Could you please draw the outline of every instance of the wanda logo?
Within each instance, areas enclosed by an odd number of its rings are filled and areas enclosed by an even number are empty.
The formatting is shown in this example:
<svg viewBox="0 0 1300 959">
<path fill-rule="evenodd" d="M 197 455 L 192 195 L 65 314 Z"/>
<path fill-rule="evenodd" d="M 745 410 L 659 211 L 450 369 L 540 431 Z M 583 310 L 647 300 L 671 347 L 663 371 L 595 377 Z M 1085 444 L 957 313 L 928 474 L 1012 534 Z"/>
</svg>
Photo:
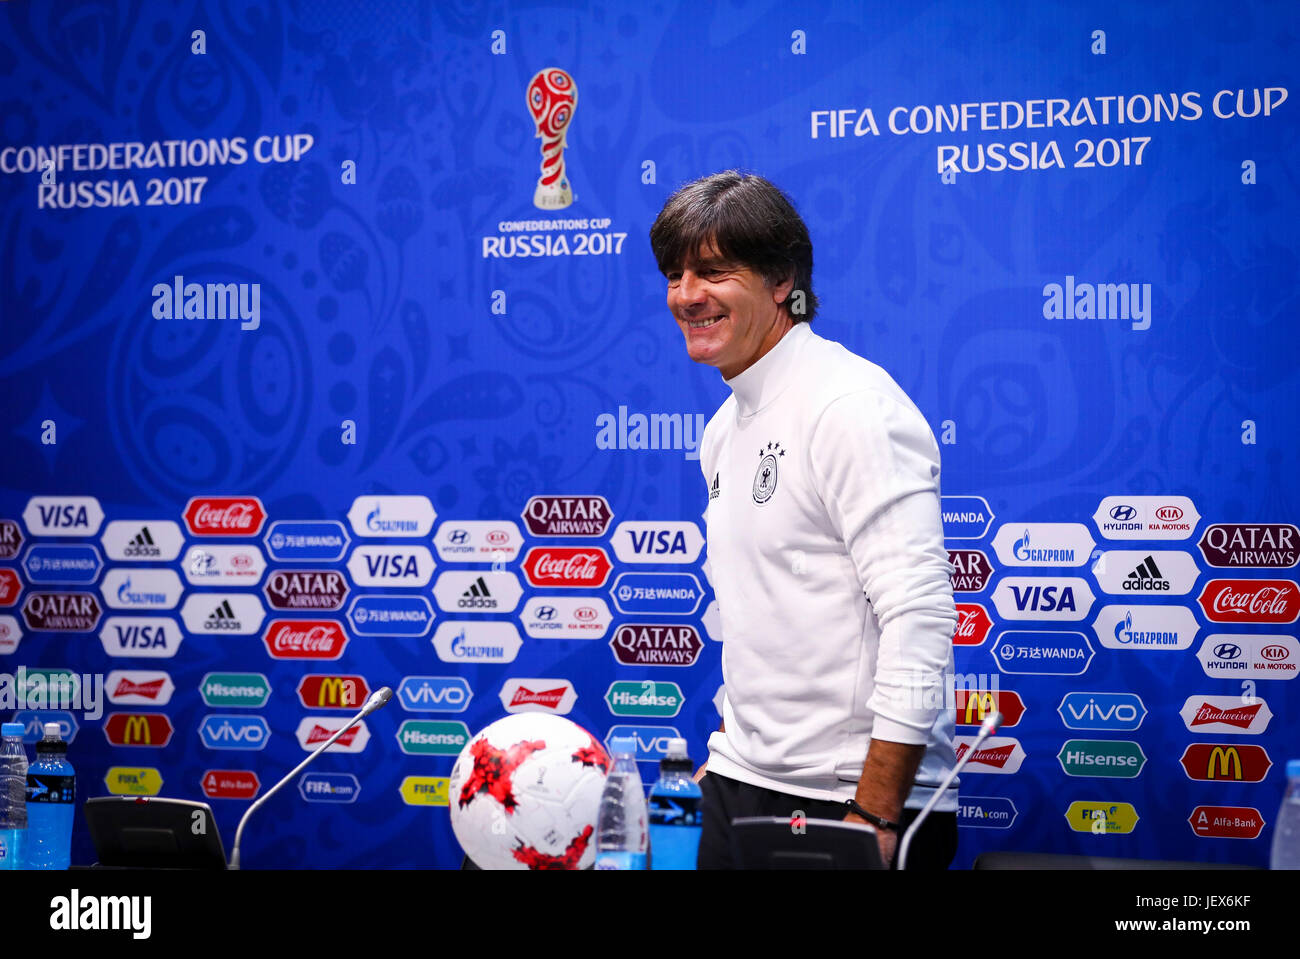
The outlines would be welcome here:
<svg viewBox="0 0 1300 959">
<path fill-rule="evenodd" d="M 266 513 L 259 499 L 255 497 L 195 497 L 189 501 L 184 513 L 185 523 L 193 535 L 252 536 L 260 532 L 266 518 Z"/>
<path fill-rule="evenodd" d="M 1293 623 L 1300 615 L 1300 600 L 1295 582 L 1283 580 L 1213 580 L 1207 584 L 1198 598 L 1198 602 L 1210 620 L 1218 622 L 1245 623 Z"/>
<path fill-rule="evenodd" d="M 524 560 L 524 571 L 529 582 L 535 586 L 566 587 L 599 587 L 604 584 L 611 570 L 611 564 L 603 549 L 586 547 L 547 547 L 531 549 Z"/>
<path fill-rule="evenodd" d="M 1176 506 L 1162 506 L 1155 511 L 1156 518 L 1164 522 L 1172 522 L 1182 519 L 1184 514 L 1183 510 Z"/>
</svg>

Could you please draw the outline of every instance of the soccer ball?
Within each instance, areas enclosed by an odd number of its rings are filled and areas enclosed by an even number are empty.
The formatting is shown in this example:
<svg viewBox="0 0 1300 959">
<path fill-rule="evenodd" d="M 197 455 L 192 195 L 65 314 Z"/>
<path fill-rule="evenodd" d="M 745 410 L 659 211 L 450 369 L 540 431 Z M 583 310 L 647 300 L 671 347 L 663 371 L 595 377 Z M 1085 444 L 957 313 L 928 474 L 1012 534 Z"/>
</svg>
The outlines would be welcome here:
<svg viewBox="0 0 1300 959">
<path fill-rule="evenodd" d="M 452 830 L 467 856 L 481 869 L 583 869 L 594 863 L 596 819 L 604 783 L 613 761 L 591 733 L 569 720 L 552 714 L 528 712 L 510 715 L 487 726 L 463 748 L 453 768 L 448 788 Z"/>
</svg>

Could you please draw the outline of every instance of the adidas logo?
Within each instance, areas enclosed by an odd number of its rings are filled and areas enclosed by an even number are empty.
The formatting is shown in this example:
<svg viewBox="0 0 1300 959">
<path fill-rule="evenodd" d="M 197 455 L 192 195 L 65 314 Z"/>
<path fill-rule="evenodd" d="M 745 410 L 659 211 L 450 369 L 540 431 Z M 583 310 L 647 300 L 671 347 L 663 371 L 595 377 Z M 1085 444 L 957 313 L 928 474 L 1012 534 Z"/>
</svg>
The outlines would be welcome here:
<svg viewBox="0 0 1300 959">
<path fill-rule="evenodd" d="M 497 608 L 498 602 L 491 594 L 483 577 L 479 576 L 461 596 L 458 600 L 459 608 L 493 609 Z"/>
<path fill-rule="evenodd" d="M 719 474 L 716 472 L 709 493 L 709 500 L 711 501 L 715 499 L 720 495 Z"/>
<path fill-rule="evenodd" d="M 1125 591 L 1166 591 L 1170 589 L 1171 584 L 1163 575 L 1154 560 L 1153 556 L 1149 555 L 1129 573 L 1122 585 Z"/>
<path fill-rule="evenodd" d="M 227 598 L 217 605 L 204 623 L 204 628 L 208 630 L 239 630 L 241 626 Z"/>
<path fill-rule="evenodd" d="M 148 526 L 144 526 L 128 543 L 122 552 L 125 557 L 140 558 L 153 558 L 160 557 L 161 551 L 156 545 Z"/>
</svg>

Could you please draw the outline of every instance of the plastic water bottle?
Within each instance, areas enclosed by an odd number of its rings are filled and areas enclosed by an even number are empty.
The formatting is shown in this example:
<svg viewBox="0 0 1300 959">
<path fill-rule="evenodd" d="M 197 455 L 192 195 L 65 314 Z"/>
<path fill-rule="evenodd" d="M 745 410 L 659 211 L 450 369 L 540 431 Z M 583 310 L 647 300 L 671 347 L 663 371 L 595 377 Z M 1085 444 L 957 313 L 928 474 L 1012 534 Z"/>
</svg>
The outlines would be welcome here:
<svg viewBox="0 0 1300 959">
<path fill-rule="evenodd" d="M 684 738 L 670 739 L 665 757 L 660 764 L 660 777 L 650 792 L 648 815 L 652 870 L 694 870 L 696 866 L 702 819 L 702 792 L 691 776 L 694 766 L 687 753 L 687 744 Z"/>
<path fill-rule="evenodd" d="M 597 822 L 597 851 L 595 869 L 600 870 L 645 870 L 647 865 L 648 834 L 645 796 L 635 757 L 635 740 L 628 738 L 615 738 L 610 744 L 615 763 L 607 777 L 600 804 Z"/>
<path fill-rule="evenodd" d="M 1270 869 L 1300 870 L 1300 760 L 1289 760 L 1286 765 L 1288 784 L 1276 819 L 1270 859 Z"/>
<path fill-rule="evenodd" d="M 22 723 L 4 723 L 0 728 L 3 741 L 0 751 L 0 870 L 14 870 L 25 868 L 24 855 L 28 823 L 25 796 L 28 759 L 22 740 L 24 729 Z"/>
<path fill-rule="evenodd" d="M 37 761 L 28 768 L 26 783 L 27 816 L 29 828 L 26 866 L 30 869 L 63 870 L 69 868 L 71 835 L 75 808 L 75 772 L 66 758 L 67 744 L 62 740 L 59 723 L 45 723 L 44 738 L 36 744 Z"/>
</svg>

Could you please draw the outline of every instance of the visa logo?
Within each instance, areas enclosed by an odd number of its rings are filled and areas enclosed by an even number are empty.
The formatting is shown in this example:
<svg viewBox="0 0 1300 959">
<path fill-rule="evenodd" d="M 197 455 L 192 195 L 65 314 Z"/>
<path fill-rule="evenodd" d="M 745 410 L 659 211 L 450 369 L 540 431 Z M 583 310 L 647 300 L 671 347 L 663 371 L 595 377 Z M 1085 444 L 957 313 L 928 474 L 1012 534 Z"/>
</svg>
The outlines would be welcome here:
<svg viewBox="0 0 1300 959">
<path fill-rule="evenodd" d="M 125 627 L 118 625 L 114 627 L 117 634 L 119 648 L 153 648 L 166 649 L 168 644 L 163 626 L 129 626 Z"/>
<path fill-rule="evenodd" d="M 1021 611 L 1077 611 L 1072 587 L 1042 586 L 1034 586 L 1020 587 L 1013 585 L 1010 586 L 1017 609 Z"/>
<path fill-rule="evenodd" d="M 384 554 L 375 555 L 364 555 L 369 577 L 383 576 L 391 578 L 419 578 L 419 574 L 417 560 L 415 555 L 407 555 L 403 560 L 403 554 Z"/>
<path fill-rule="evenodd" d="M 90 522 L 85 505 L 75 507 L 69 504 L 61 506 L 57 505 L 37 505 L 43 527 L 65 528 L 90 527 Z"/>
<path fill-rule="evenodd" d="M 688 551 L 683 531 L 677 531 L 674 535 L 667 530 L 645 530 L 641 531 L 629 530 L 628 532 L 635 552 L 656 555 L 668 555 L 678 553 L 685 555 Z"/>
</svg>

